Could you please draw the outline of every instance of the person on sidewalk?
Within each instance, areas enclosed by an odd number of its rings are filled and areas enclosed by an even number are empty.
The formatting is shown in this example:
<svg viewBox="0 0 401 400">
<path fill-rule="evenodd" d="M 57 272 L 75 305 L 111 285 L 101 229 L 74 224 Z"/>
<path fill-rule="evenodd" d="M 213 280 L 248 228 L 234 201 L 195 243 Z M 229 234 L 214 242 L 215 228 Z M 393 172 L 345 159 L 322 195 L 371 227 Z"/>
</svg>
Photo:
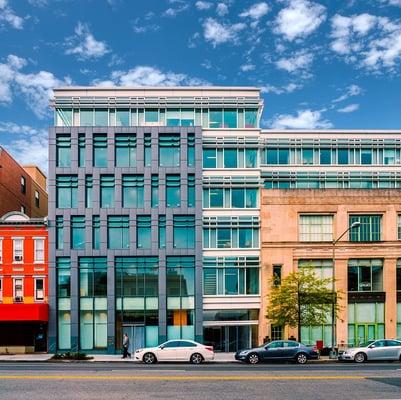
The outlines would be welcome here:
<svg viewBox="0 0 401 400">
<path fill-rule="evenodd" d="M 124 333 L 123 338 L 123 356 L 122 358 L 124 359 L 128 357 L 131 358 L 131 353 L 129 353 L 129 351 L 130 341 L 128 336 L 127 333 Z"/>
</svg>

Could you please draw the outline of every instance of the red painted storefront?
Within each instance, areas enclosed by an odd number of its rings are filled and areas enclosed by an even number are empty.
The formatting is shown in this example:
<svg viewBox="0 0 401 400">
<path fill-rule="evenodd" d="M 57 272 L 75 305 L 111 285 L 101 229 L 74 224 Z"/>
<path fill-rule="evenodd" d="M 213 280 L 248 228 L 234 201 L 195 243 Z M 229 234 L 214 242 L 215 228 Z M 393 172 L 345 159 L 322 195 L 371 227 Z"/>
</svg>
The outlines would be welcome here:
<svg viewBox="0 0 401 400">
<path fill-rule="evenodd" d="M 30 218 L 19 212 L 11 212 L 0 218 L 0 348 L 25 347 L 25 351 L 47 351 L 47 345 L 48 303 L 47 305 L 48 287 L 48 236 L 46 220 L 42 218 Z"/>
</svg>

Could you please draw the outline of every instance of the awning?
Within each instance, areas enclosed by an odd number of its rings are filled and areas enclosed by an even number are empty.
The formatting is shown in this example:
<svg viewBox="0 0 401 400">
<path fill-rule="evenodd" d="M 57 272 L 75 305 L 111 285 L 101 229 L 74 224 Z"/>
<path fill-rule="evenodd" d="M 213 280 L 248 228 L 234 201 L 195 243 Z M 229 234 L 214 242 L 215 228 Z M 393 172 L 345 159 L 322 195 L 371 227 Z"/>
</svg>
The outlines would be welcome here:
<svg viewBox="0 0 401 400">
<path fill-rule="evenodd" d="M 0 304 L 0 322 L 13 321 L 32 321 L 48 322 L 48 304 Z"/>
</svg>

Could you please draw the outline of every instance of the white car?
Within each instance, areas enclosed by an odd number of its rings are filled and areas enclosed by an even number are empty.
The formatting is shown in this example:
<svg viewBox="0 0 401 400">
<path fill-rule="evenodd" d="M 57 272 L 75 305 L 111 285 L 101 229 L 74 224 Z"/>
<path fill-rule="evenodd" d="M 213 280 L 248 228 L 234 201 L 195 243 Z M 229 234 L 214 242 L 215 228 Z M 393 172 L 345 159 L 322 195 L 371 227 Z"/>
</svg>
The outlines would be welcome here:
<svg viewBox="0 0 401 400">
<path fill-rule="evenodd" d="M 156 347 L 137 349 L 135 352 L 135 361 L 141 361 L 147 364 L 152 364 L 156 362 L 169 361 L 181 361 L 190 362 L 194 364 L 200 364 L 205 361 L 212 361 L 215 357 L 213 347 L 209 346 L 206 346 L 191 340 L 170 340 Z"/>
<path fill-rule="evenodd" d="M 354 361 L 358 363 L 362 363 L 366 361 L 377 360 L 386 360 L 401 361 L 401 341 L 390 339 L 383 339 L 381 340 L 373 340 L 362 343 L 357 347 L 353 348 L 346 349 L 343 353 L 338 356 L 339 360 L 346 361 Z"/>
</svg>

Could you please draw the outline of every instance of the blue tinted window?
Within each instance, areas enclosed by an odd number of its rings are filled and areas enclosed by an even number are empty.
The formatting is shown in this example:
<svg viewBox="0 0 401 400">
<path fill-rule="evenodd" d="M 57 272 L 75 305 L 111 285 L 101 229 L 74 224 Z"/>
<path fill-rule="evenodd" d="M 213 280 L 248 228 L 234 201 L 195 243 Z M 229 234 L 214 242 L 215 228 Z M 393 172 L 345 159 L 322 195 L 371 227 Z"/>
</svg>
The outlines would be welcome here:
<svg viewBox="0 0 401 400">
<path fill-rule="evenodd" d="M 343 165 L 348 164 L 349 160 L 348 154 L 348 149 L 338 149 L 338 164 Z"/>
<path fill-rule="evenodd" d="M 320 149 L 320 164 L 325 165 L 330 165 L 331 163 L 331 149 Z"/>
</svg>

